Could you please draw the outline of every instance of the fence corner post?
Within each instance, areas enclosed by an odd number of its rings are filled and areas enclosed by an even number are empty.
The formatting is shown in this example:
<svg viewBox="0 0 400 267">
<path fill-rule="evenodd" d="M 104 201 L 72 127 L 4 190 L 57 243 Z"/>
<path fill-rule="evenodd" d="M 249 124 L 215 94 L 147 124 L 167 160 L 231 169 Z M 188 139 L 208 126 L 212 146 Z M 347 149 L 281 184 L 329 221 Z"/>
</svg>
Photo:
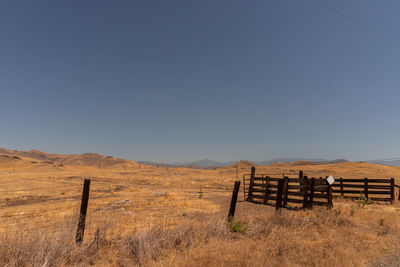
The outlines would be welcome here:
<svg viewBox="0 0 400 267">
<path fill-rule="evenodd" d="M 308 185 L 309 181 L 307 176 L 305 176 L 304 175 L 303 180 L 301 184 L 301 192 L 303 192 L 303 204 L 302 208 L 304 209 L 307 208 L 308 204 Z"/>
<path fill-rule="evenodd" d="M 304 178 L 304 174 L 302 170 L 299 170 L 299 179 L 301 185 L 302 183 Z"/>
<path fill-rule="evenodd" d="M 367 200 L 368 198 L 368 178 L 364 178 L 364 195 Z"/>
<path fill-rule="evenodd" d="M 339 180 L 340 180 L 340 191 L 341 197 L 344 197 L 343 183 L 343 179 L 341 176 Z"/>
<path fill-rule="evenodd" d="M 398 193 L 399 195 L 398 199 L 400 202 L 400 186 L 399 189 Z"/>
<path fill-rule="evenodd" d="M 267 204 L 268 203 L 269 191 L 269 187 L 270 177 L 268 176 L 266 176 L 266 181 L 264 191 L 264 204 Z"/>
<path fill-rule="evenodd" d="M 394 178 L 391 178 L 390 188 L 391 200 L 391 204 L 394 204 L 395 203 L 395 199 L 394 184 L 395 186 Z"/>
<path fill-rule="evenodd" d="M 285 207 L 287 206 L 288 198 L 289 181 L 289 178 L 286 176 L 285 175 L 283 182 L 283 206 Z"/>
<path fill-rule="evenodd" d="M 327 182 L 327 187 L 326 191 L 327 195 L 328 206 L 329 210 L 331 208 L 333 208 L 332 193 L 332 189 L 331 185 Z"/>
<path fill-rule="evenodd" d="M 285 181 L 281 180 L 278 180 L 278 184 L 276 200 L 276 204 L 275 206 L 277 212 L 282 206 L 282 202 L 283 186 L 283 182 Z"/>
<path fill-rule="evenodd" d="M 251 167 L 251 171 L 250 182 L 248 191 L 247 200 L 252 201 L 253 189 L 254 184 L 255 170 L 256 170 L 255 167 Z"/>
<path fill-rule="evenodd" d="M 237 200 L 239 190 L 240 186 L 240 181 L 235 181 L 234 187 L 231 200 L 230 208 L 228 216 L 228 221 L 230 222 L 233 218 L 234 217 Z"/>
<path fill-rule="evenodd" d="M 311 209 L 313 206 L 314 191 L 315 189 L 315 178 L 311 178 L 310 194 L 309 196 L 308 207 L 309 208 Z"/>
<path fill-rule="evenodd" d="M 246 201 L 247 200 L 246 195 L 246 181 L 245 174 L 243 174 L 243 201 Z"/>
</svg>

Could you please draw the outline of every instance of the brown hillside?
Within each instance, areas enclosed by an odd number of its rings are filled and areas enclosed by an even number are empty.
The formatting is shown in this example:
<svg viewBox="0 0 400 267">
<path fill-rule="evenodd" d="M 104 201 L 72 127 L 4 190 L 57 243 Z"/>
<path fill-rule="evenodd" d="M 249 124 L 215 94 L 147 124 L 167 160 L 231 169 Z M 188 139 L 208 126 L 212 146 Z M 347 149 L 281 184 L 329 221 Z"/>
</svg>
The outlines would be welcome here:
<svg viewBox="0 0 400 267">
<path fill-rule="evenodd" d="M 289 163 L 291 166 L 297 166 L 312 165 L 317 165 L 317 163 L 316 162 L 306 161 L 298 161 Z"/>
<path fill-rule="evenodd" d="M 333 211 L 316 208 L 310 211 L 284 211 L 276 213 L 274 207 L 243 202 L 243 192 L 241 187 L 235 218 L 246 227 L 243 233 L 236 233 L 229 230 L 226 221 L 234 181 L 242 179 L 243 174 L 250 174 L 250 167 L 255 166 L 257 174 L 296 177 L 301 169 L 307 175 L 316 177 L 330 175 L 347 178 L 396 178 L 396 183 L 400 184 L 400 167 L 394 167 L 356 162 L 311 165 L 306 162 L 273 164 L 266 166 L 256 166 L 253 162 L 243 161 L 236 165 L 210 170 L 182 168 L 168 168 L 140 164 L 140 169 L 137 163 L 91 153 L 80 155 L 47 154 L 39 151 L 14 151 L 1 149 L 0 154 L 0 255 L 0 266 L 42 266 L 49 259 L 49 266 L 232 266 L 264 265 L 269 262 L 273 266 L 368 266 L 382 259 L 385 264 L 387 257 L 398 257 L 400 233 L 399 205 L 375 204 L 363 207 L 354 202 L 335 199 Z M 86 177 L 91 179 L 90 194 L 83 246 L 75 246 L 74 237 L 81 198 L 83 181 Z M 394 264 L 376 266 L 399 266 Z"/>
<path fill-rule="evenodd" d="M 104 156 L 99 154 L 93 153 L 87 153 L 79 155 L 75 154 L 68 155 L 62 154 L 56 154 L 46 153 L 42 151 L 37 150 L 23 151 L 9 150 L 5 149 L 0 149 L 0 166 L 10 165 L 11 164 L 19 166 L 28 166 L 34 164 L 38 165 L 43 164 L 52 164 L 56 166 L 82 166 L 91 167 L 110 168 L 118 166 L 130 166 L 138 164 L 135 162 L 109 156 Z M 20 162 L 15 161 L 20 159 Z"/>
</svg>

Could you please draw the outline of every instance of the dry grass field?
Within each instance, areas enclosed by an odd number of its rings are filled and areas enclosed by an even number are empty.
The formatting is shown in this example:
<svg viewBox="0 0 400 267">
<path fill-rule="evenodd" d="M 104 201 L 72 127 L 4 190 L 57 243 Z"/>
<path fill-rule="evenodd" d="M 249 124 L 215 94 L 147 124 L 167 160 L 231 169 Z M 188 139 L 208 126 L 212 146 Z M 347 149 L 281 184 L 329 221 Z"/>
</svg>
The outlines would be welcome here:
<svg viewBox="0 0 400 267">
<path fill-rule="evenodd" d="M 73 265 L 124 266 L 315 266 L 399 266 L 400 249 L 400 210 L 398 205 L 374 203 L 361 208 L 356 201 L 334 199 L 334 209 L 319 208 L 303 211 L 275 211 L 272 207 L 244 202 L 240 191 L 234 225 L 227 225 L 226 220 L 233 183 L 236 179 L 236 168 L 232 166 L 209 170 L 160 167 L 140 164 L 134 162 L 91 154 L 69 156 L 43 153 L 38 151 L 22 152 L 0 149 L 0 266 L 69 266 Z M 313 165 L 306 162 L 274 164 L 267 166 L 257 166 L 257 173 L 296 176 L 300 169 L 309 176 L 327 176 L 354 178 L 394 178 L 400 184 L 400 168 L 353 162 L 335 164 Z M 84 241 L 81 246 L 75 245 L 74 240 L 84 178 L 91 178 L 90 196 Z M 251 162 L 241 162 L 238 168 L 240 181 L 243 173 L 249 173 Z"/>
</svg>

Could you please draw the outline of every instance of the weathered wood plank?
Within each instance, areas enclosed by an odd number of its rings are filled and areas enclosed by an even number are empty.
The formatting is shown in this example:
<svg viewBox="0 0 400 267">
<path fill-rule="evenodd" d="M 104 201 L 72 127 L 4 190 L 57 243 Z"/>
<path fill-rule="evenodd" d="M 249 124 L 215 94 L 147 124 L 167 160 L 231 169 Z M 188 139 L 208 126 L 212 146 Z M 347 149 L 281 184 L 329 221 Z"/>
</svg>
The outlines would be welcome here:
<svg viewBox="0 0 400 267">
<path fill-rule="evenodd" d="M 283 186 L 284 186 L 283 183 L 284 181 L 283 180 L 279 180 L 278 183 L 278 191 L 276 199 L 276 203 L 275 207 L 277 211 L 278 210 L 282 207 L 282 202 Z"/>
<path fill-rule="evenodd" d="M 395 199 L 394 186 L 394 178 L 389 179 L 391 180 L 390 197 L 391 195 L 391 204 L 394 204 L 395 203 Z"/>
<path fill-rule="evenodd" d="M 302 207 L 303 209 L 307 208 L 308 204 L 308 189 L 306 188 L 302 190 L 303 196 L 303 203 Z M 309 182 L 307 176 L 303 176 L 303 180 L 302 182 L 305 187 L 307 187 Z"/>
<path fill-rule="evenodd" d="M 364 184 L 347 184 L 343 183 L 342 185 L 340 184 L 334 184 L 336 183 L 332 184 L 332 187 L 341 187 L 345 188 L 349 187 L 354 188 L 364 188 Z"/>
<path fill-rule="evenodd" d="M 286 206 L 287 205 L 288 193 L 288 185 L 289 181 L 288 177 L 284 177 L 283 182 L 283 206 Z"/>
<path fill-rule="evenodd" d="M 301 199 L 294 199 L 288 198 L 287 201 L 289 203 L 295 203 L 302 204 L 303 202 L 303 200 Z"/>
<path fill-rule="evenodd" d="M 268 203 L 269 191 L 268 192 L 269 188 L 270 178 L 271 177 L 267 176 L 266 184 L 264 194 L 264 204 L 267 204 Z"/>
<path fill-rule="evenodd" d="M 256 167 L 251 167 L 251 171 L 250 180 L 248 194 L 248 199 L 251 200 L 252 198 L 252 192 L 254 184 L 255 168 Z"/>
<path fill-rule="evenodd" d="M 362 189 L 358 190 L 343 190 L 343 193 L 346 194 L 363 194 L 364 192 L 364 190 Z M 341 190 L 332 189 L 332 192 L 335 193 L 341 193 Z"/>
<path fill-rule="evenodd" d="M 308 208 L 312 208 L 314 200 L 314 192 L 315 182 L 315 178 L 312 178 L 311 181 L 310 189 L 309 198 Z"/>
<path fill-rule="evenodd" d="M 328 208 L 333 208 L 332 194 L 332 190 L 331 186 L 328 186 L 327 190 L 326 191 L 328 206 Z"/>
<path fill-rule="evenodd" d="M 369 182 L 372 183 L 390 183 L 390 179 L 369 179 Z M 345 183 L 354 182 L 364 183 L 364 179 L 354 179 L 350 178 L 352 179 L 343 178 L 343 182 Z"/>
</svg>

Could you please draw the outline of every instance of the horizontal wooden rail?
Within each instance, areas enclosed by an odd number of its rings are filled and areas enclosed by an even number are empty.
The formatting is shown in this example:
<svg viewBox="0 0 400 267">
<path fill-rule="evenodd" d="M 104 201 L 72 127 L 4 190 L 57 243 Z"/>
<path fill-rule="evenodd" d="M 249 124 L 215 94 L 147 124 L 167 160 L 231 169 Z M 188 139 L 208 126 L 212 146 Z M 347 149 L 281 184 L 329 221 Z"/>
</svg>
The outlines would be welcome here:
<svg viewBox="0 0 400 267">
<path fill-rule="evenodd" d="M 335 189 L 331 191 L 334 193 L 341 193 L 341 192 L 349 194 L 363 194 L 364 192 L 364 190 L 339 190 Z M 390 194 L 390 191 L 374 191 L 368 190 L 368 194 Z"/>
<path fill-rule="evenodd" d="M 334 183 L 332 186 L 334 188 L 338 187 L 351 188 L 364 188 L 364 184 L 344 184 L 343 182 L 343 185 L 337 184 Z M 387 185 L 372 185 L 368 183 L 368 188 L 375 189 L 390 189 L 391 187 L 390 185 L 386 186 Z"/>
<path fill-rule="evenodd" d="M 371 183 L 389 183 L 390 185 L 391 179 L 369 179 L 368 177 L 368 182 Z M 354 179 L 342 178 L 343 182 L 358 182 L 363 183 L 364 181 L 364 179 Z M 338 182 L 339 180 L 340 179 L 336 179 L 335 182 Z"/>
<path fill-rule="evenodd" d="M 267 177 L 269 177 L 270 181 L 279 182 L 277 181 L 284 179 L 282 178 L 271 177 L 269 176 L 255 176 L 254 179 L 256 181 L 266 181 L 267 179 Z M 288 182 L 300 182 L 300 179 L 298 178 L 288 178 Z"/>
</svg>

